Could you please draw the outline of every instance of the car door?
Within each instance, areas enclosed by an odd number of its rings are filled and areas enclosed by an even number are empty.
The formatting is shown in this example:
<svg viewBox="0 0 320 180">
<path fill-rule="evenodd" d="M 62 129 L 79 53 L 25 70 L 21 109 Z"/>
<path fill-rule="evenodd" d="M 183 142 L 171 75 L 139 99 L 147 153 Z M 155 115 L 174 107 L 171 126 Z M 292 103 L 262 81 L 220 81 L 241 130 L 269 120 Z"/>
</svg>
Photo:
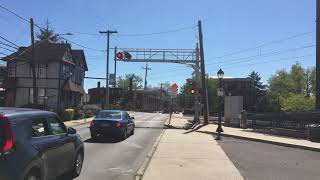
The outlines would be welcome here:
<svg viewBox="0 0 320 180">
<path fill-rule="evenodd" d="M 59 147 L 59 143 L 57 138 L 50 133 L 50 131 L 46 117 L 42 116 L 44 117 L 32 117 L 31 128 L 32 133 L 31 142 L 32 146 L 38 151 L 39 155 L 42 160 L 43 161 L 46 178 L 50 178 L 55 177 L 55 176 L 58 172 L 58 167 L 56 167 L 56 162 L 59 157 L 57 153 L 57 151 Z"/>
<path fill-rule="evenodd" d="M 133 127 L 134 127 L 133 122 L 129 114 L 127 113 L 125 113 L 125 115 L 126 119 L 128 123 L 127 127 L 128 125 L 128 129 L 127 133 L 130 133 L 132 131 Z"/>
<path fill-rule="evenodd" d="M 67 133 L 67 129 L 66 127 L 58 117 L 54 115 L 46 117 L 48 118 L 48 120 L 49 128 L 51 132 L 52 135 L 56 137 L 59 144 L 59 146 L 57 150 L 57 156 L 59 156 L 58 160 L 56 160 L 55 167 L 60 167 L 59 170 L 58 174 L 62 174 L 65 173 L 70 170 L 73 166 L 74 161 L 75 157 L 75 136 Z"/>
</svg>

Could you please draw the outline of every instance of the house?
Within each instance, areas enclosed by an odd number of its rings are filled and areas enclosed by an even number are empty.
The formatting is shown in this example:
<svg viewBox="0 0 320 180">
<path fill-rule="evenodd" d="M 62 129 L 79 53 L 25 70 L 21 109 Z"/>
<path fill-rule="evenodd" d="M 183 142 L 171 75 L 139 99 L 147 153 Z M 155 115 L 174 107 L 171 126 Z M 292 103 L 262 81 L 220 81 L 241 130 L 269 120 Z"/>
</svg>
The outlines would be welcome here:
<svg viewBox="0 0 320 180">
<path fill-rule="evenodd" d="M 84 89 L 83 88 L 85 73 L 88 69 L 85 56 L 83 50 L 73 50 L 69 43 L 56 43 L 49 40 L 43 40 L 35 43 L 35 53 L 34 58 L 36 73 L 36 87 L 38 94 L 37 100 L 39 104 L 45 105 L 47 108 L 56 110 L 69 107 L 73 107 L 80 103 L 81 97 L 84 93 Z M 31 46 L 27 47 L 20 47 L 18 51 L 4 58 L 7 63 L 7 77 L 5 85 L 6 89 L 6 106 L 13 107 L 20 107 L 29 104 L 34 104 L 33 93 L 33 79 L 32 70 L 30 62 L 32 60 L 31 55 Z"/>
<path fill-rule="evenodd" d="M 4 106 L 5 104 L 6 90 L 4 86 L 5 79 L 7 76 L 7 67 L 4 65 L 0 65 L 0 106 Z"/>
</svg>

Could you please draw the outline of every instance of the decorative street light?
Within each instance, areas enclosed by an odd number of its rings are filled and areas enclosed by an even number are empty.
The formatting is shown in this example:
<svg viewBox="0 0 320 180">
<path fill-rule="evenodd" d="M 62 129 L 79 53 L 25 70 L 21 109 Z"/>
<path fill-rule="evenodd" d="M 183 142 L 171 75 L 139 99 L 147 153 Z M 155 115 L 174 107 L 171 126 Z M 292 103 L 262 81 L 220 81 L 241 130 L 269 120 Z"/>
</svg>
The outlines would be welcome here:
<svg viewBox="0 0 320 180">
<path fill-rule="evenodd" d="M 216 130 L 216 131 L 218 134 L 217 138 L 215 139 L 217 140 L 221 140 L 221 133 L 223 132 L 222 125 L 222 98 L 223 94 L 219 94 L 219 115 L 218 126 Z M 224 74 L 223 69 L 222 71 L 221 67 L 217 73 L 217 76 L 219 80 L 219 87 L 220 91 L 222 91 L 223 93 L 222 86 L 222 81 Z"/>
</svg>

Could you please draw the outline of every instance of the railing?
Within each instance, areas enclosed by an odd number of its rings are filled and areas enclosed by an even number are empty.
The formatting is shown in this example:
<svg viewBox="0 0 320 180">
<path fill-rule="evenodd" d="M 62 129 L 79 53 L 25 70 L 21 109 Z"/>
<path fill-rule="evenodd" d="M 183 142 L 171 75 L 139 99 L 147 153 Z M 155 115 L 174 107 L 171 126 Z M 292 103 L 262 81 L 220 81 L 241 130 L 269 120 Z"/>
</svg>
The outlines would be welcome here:
<svg viewBox="0 0 320 180">
<path fill-rule="evenodd" d="M 306 129 L 311 125 L 320 125 L 320 113 L 318 112 L 295 112 L 291 113 L 268 113 L 262 114 L 252 113 L 248 113 L 248 125 L 253 127 L 254 128 L 278 128 L 291 129 L 302 130 Z"/>
</svg>

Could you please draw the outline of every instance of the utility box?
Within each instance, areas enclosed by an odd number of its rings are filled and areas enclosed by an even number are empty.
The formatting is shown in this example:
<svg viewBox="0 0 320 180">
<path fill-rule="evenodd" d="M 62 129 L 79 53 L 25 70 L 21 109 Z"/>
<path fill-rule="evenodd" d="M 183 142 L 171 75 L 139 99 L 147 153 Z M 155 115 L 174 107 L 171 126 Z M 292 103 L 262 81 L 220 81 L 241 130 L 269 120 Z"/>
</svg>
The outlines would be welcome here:
<svg viewBox="0 0 320 180">
<path fill-rule="evenodd" d="M 239 115 L 243 109 L 243 96 L 225 96 L 224 101 L 224 120 L 225 126 L 235 126 L 240 127 L 240 122 Z"/>
</svg>

